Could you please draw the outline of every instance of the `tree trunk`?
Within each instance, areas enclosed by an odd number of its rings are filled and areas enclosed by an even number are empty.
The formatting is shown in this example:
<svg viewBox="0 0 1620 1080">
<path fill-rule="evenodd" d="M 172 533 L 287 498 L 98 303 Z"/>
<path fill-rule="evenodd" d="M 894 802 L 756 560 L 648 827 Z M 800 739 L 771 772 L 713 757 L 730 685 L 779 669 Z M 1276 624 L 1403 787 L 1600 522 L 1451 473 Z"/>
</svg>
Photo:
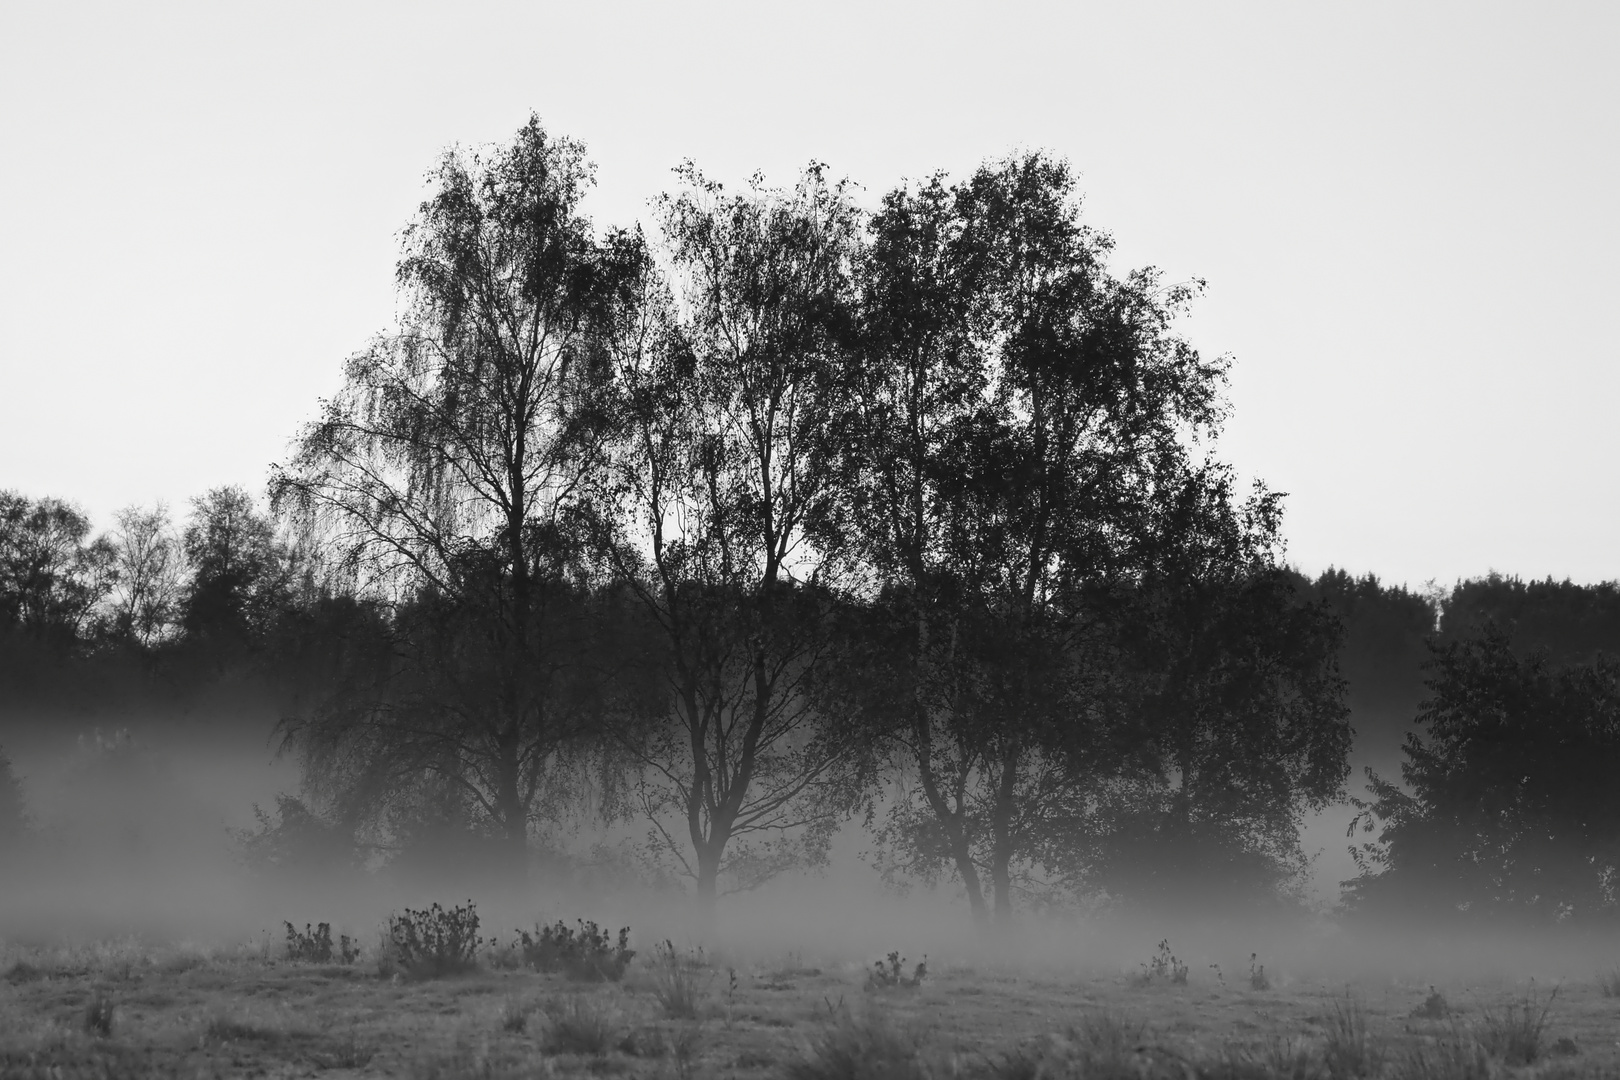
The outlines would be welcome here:
<svg viewBox="0 0 1620 1080">
<path fill-rule="evenodd" d="M 496 809 L 500 816 L 507 853 L 507 869 L 514 883 L 520 887 L 526 885 L 528 875 L 527 810 L 520 793 L 517 732 L 513 730 L 509 738 L 502 738 L 497 781 Z"/>
</svg>

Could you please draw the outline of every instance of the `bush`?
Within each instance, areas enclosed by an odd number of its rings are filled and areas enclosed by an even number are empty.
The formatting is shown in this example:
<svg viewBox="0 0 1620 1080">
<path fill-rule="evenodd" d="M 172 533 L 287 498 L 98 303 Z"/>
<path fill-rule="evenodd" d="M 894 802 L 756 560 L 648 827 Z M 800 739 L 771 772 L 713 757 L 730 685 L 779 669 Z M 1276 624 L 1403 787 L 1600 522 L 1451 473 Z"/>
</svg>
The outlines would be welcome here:
<svg viewBox="0 0 1620 1080">
<path fill-rule="evenodd" d="M 1159 944 L 1156 953 L 1151 960 L 1142 964 L 1140 972 L 1133 975 L 1131 981 L 1137 986 L 1145 986 L 1155 981 L 1166 981 L 1174 985 L 1187 985 L 1190 972 L 1189 967 L 1172 954 L 1167 939 L 1163 939 Z"/>
<path fill-rule="evenodd" d="M 335 951 L 329 923 L 318 923 L 312 931 L 308 923 L 301 933 L 289 922 L 284 922 L 286 933 L 286 957 L 288 961 L 329 964 L 335 961 L 345 965 L 353 964 L 359 957 L 358 945 L 347 935 L 342 935 Z"/>
<path fill-rule="evenodd" d="M 471 969 L 476 966 L 479 921 L 474 904 L 470 901 L 465 905 L 447 911 L 436 903 L 424 910 L 405 909 L 402 914 L 389 917 L 387 933 L 391 957 L 405 972 L 418 977 L 433 977 Z"/>
<path fill-rule="evenodd" d="M 1431 985 L 1429 994 L 1421 1005 L 1413 1009 L 1410 1015 L 1414 1018 L 1436 1020 L 1444 1019 L 1450 1015 L 1450 1008 L 1444 996 Z"/>
<path fill-rule="evenodd" d="M 1520 1002 L 1510 1002 L 1501 1013 L 1488 1010 L 1482 1014 L 1480 1041 L 1491 1056 L 1496 1057 L 1511 1065 L 1531 1065 L 1541 1054 L 1543 1036 L 1548 1015 L 1559 991 L 1556 986 L 1545 1002 L 1537 1002 L 1533 984 Z"/>
<path fill-rule="evenodd" d="M 873 969 L 868 978 L 867 988 L 917 988 L 927 975 L 926 955 L 916 966 L 912 975 L 908 977 L 904 975 L 903 968 L 907 961 L 896 951 L 891 951 L 884 960 L 874 962 Z"/>
<path fill-rule="evenodd" d="M 537 927 L 534 935 L 519 930 L 519 943 L 525 965 L 542 972 L 559 972 L 576 981 L 620 981 L 636 952 L 628 947 L 629 927 L 620 928 L 615 942 L 596 923 L 579 920 L 579 928 L 576 932 L 560 920 L 552 926 Z"/>
</svg>

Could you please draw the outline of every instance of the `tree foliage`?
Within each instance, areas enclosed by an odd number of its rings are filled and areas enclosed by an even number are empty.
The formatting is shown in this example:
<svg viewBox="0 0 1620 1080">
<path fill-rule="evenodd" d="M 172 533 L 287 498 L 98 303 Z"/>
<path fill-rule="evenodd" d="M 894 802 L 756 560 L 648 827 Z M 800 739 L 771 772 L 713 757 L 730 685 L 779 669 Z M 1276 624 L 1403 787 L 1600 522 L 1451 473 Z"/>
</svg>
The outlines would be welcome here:
<svg viewBox="0 0 1620 1080">
<path fill-rule="evenodd" d="M 598 240 L 579 205 L 593 178 L 580 144 L 550 137 L 532 117 L 510 145 L 485 153 L 449 152 L 432 178 L 433 191 L 408 230 L 397 276 L 406 307 L 401 326 L 349 361 L 343 388 L 300 437 L 294 459 L 274 476 L 275 501 L 332 555 L 337 568 L 359 587 L 396 605 L 394 654 L 369 668 L 370 682 L 285 729 L 316 778 L 378 808 L 399 792 L 402 778 L 427 770 L 455 784 L 480 819 L 507 838 L 519 863 L 545 777 L 558 775 L 559 757 L 592 729 L 574 686 L 605 652 L 593 648 L 591 628 L 577 617 L 590 569 L 582 558 L 575 512 L 582 479 L 599 459 L 603 420 L 596 402 L 602 367 L 597 343 L 631 239 Z"/>
<path fill-rule="evenodd" d="M 1620 668 L 1611 657 L 1557 669 L 1544 653 L 1516 654 L 1502 630 L 1488 624 L 1480 635 L 1436 647 L 1428 695 L 1418 717 L 1424 733 L 1408 736 L 1402 770 L 1404 788 L 1368 770 L 1373 799 L 1356 803 L 1361 811 L 1351 830 L 1383 828 L 1376 839 L 1353 849 L 1363 873 L 1348 888 L 1352 905 L 1364 912 L 1412 911 L 1450 916 L 1527 918 L 1550 921 L 1614 911 L 1620 865 L 1620 788 L 1613 782 L 1620 765 Z"/>
</svg>

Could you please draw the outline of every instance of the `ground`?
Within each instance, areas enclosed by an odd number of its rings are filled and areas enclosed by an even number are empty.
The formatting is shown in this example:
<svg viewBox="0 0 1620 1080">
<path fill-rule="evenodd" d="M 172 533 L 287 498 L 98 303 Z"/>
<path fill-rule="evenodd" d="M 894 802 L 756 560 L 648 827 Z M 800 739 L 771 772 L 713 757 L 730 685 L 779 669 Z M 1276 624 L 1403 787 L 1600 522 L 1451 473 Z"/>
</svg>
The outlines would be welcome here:
<svg viewBox="0 0 1620 1080">
<path fill-rule="evenodd" d="M 1505 980 L 1479 985 L 1367 980 L 1329 985 L 1279 974 L 1270 988 L 1251 987 L 1249 973 L 1195 971 L 1178 984 L 1171 968 L 1131 972 L 1040 970 L 932 960 L 919 985 L 875 985 L 869 962 L 792 954 L 748 956 L 638 955 L 621 983 L 582 983 L 485 961 L 475 970 L 439 978 L 407 979 L 369 953 L 350 966 L 287 962 L 273 945 L 211 949 L 124 942 L 71 946 L 0 946 L 0 1076 L 506 1077 L 592 1075 L 635 1077 L 1081 1077 L 1088 1076 L 1269 1077 L 1620 1077 L 1620 997 L 1606 996 L 1602 978 L 1551 986 Z M 1508 1037 L 1527 1000 L 1547 1015 L 1528 1062 Z M 670 1016 L 694 1003 L 696 1018 Z"/>
</svg>

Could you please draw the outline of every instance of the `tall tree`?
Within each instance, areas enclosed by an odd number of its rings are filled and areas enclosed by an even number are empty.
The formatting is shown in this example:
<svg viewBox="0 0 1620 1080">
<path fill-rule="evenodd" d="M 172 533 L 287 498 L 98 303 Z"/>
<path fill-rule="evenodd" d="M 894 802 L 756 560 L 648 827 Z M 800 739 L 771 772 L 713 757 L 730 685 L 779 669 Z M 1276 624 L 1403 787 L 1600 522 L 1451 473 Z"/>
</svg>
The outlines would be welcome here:
<svg viewBox="0 0 1620 1080">
<path fill-rule="evenodd" d="M 688 188 L 660 204 L 673 292 L 647 269 L 639 317 L 623 324 L 617 338 L 620 434 L 604 496 L 612 557 L 662 635 L 661 675 L 667 690 L 667 711 L 627 743 L 642 767 L 641 804 L 667 851 L 683 865 L 710 909 L 724 878 L 739 889 L 755 886 L 789 865 L 821 858 L 838 817 L 846 745 L 814 698 L 814 679 L 828 647 L 827 621 L 836 572 L 823 534 L 837 490 L 828 448 L 839 410 L 844 328 L 851 298 L 850 265 L 860 220 L 844 189 L 813 166 L 792 191 L 769 190 L 756 176 L 747 191 L 733 195 L 689 166 L 682 171 Z"/>
<path fill-rule="evenodd" d="M 1124 572 L 1163 488 L 1186 472 L 1184 437 L 1219 422 L 1225 362 L 1204 360 L 1169 328 L 1195 289 L 1163 286 L 1151 270 L 1116 279 L 1104 267 L 1111 241 L 1082 224 L 1068 167 L 1039 154 L 983 167 L 968 180 L 948 188 L 938 179 L 889 195 L 873 224 L 874 244 L 863 274 L 865 366 L 852 388 L 861 420 L 849 430 L 847 465 L 859 547 L 912 627 L 898 632 L 896 684 L 911 695 L 888 732 L 913 782 L 894 808 L 890 833 L 914 856 L 945 860 L 963 883 L 978 924 L 1010 920 L 1018 874 L 1038 851 L 1036 822 L 1070 803 L 1085 730 L 1094 732 L 1086 703 L 1094 671 L 1083 665 L 1085 621 L 1072 605 L 1085 583 Z"/>
<path fill-rule="evenodd" d="M 16 492 L 0 491 L 0 629 L 15 629 L 54 649 L 68 649 L 92 631 L 96 610 L 111 587 L 115 573 L 115 551 L 106 537 L 91 538 L 91 523 L 78 509 L 54 497 L 32 500 Z"/>
<path fill-rule="evenodd" d="M 401 326 L 348 361 L 343 387 L 300 437 L 293 459 L 274 476 L 275 505 L 315 533 L 359 589 L 410 608 L 396 623 L 402 639 L 380 682 L 284 729 L 315 778 L 369 777 L 385 786 L 431 768 L 463 792 L 478 819 L 506 837 L 515 866 L 525 864 L 528 828 L 551 765 L 590 728 L 590 719 L 558 684 L 596 661 L 575 601 L 589 569 L 581 559 L 574 514 L 580 484 L 601 456 L 599 335 L 622 264 L 635 264 L 635 238 L 598 240 L 580 205 L 594 178 L 580 143 L 550 136 L 533 117 L 509 144 L 483 153 L 448 152 L 431 178 L 434 190 L 407 231 L 397 278 L 406 306 Z"/>
<path fill-rule="evenodd" d="M 290 553 L 277 538 L 274 523 L 256 507 L 252 496 L 240 486 L 214 488 L 193 501 L 192 512 L 181 539 L 190 578 L 180 602 L 180 624 L 187 640 L 213 657 L 214 664 L 222 666 L 257 647 L 288 597 L 292 569 Z"/>
<path fill-rule="evenodd" d="M 178 620 L 184 587 L 184 550 L 180 537 L 175 534 L 167 508 L 160 502 L 149 510 L 130 505 L 117 513 L 111 539 L 116 551 L 115 582 L 110 598 L 111 631 L 116 636 L 147 647 L 167 638 Z"/>
</svg>

